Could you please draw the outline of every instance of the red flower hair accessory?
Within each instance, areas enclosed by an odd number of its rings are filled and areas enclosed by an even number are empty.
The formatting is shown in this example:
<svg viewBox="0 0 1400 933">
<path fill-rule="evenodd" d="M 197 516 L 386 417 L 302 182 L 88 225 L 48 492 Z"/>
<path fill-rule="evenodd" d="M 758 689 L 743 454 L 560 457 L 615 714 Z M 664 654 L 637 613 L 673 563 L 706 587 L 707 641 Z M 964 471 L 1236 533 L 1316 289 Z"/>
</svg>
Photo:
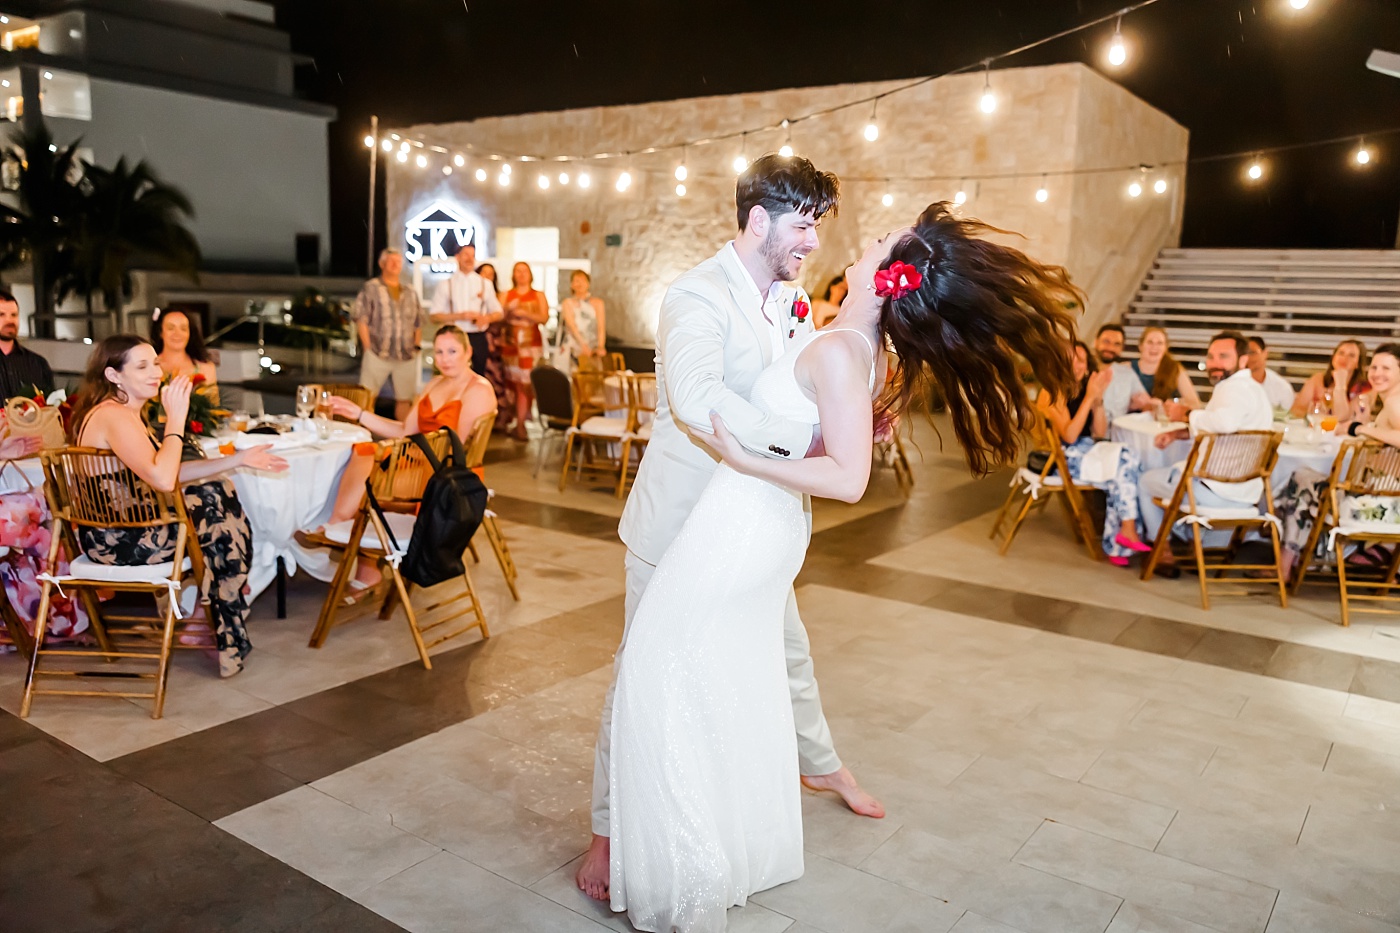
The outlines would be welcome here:
<svg viewBox="0 0 1400 933">
<path fill-rule="evenodd" d="M 922 276 L 912 265 L 896 260 L 886 269 L 877 270 L 874 277 L 875 291 L 877 296 L 890 298 L 896 300 L 919 288 L 922 282 Z"/>
</svg>

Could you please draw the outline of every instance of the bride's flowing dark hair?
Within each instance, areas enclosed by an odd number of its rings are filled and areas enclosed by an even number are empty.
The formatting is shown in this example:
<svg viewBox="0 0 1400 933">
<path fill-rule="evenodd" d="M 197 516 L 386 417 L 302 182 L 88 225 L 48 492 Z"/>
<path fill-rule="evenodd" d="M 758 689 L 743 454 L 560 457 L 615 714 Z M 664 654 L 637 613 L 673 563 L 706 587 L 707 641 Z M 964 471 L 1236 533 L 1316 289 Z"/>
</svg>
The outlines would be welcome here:
<svg viewBox="0 0 1400 933">
<path fill-rule="evenodd" d="M 956 217 L 946 201 L 928 206 L 910 231 L 894 244 L 884 267 L 897 260 L 910 264 L 923 276 L 920 287 L 896 300 L 886 299 L 880 315 L 880 329 L 898 359 L 899 376 L 879 403 L 879 416 L 903 410 L 929 374 L 944 393 L 955 431 L 973 473 L 984 474 L 1015 459 L 1020 451 L 1020 432 L 1032 424 L 1032 410 L 1021 375 L 1024 360 L 1043 388 L 1065 398 L 1074 384 L 1069 346 L 1075 338 L 1075 320 L 1084 306 L 1084 296 L 1062 267 L 1041 264 L 1017 250 L 981 238 L 990 233 L 1007 233 L 980 221 Z"/>
</svg>

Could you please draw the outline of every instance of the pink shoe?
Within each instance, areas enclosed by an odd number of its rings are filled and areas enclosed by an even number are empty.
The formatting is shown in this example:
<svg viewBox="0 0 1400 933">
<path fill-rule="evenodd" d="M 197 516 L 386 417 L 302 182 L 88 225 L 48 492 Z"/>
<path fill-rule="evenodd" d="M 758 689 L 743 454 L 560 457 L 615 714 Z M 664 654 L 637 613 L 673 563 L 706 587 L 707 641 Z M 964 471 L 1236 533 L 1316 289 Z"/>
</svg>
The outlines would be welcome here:
<svg viewBox="0 0 1400 933">
<path fill-rule="evenodd" d="M 1146 553 L 1152 551 L 1152 546 L 1139 541 L 1132 541 L 1128 539 L 1120 533 L 1115 536 L 1114 542 L 1119 545 L 1135 552 L 1142 553 Z"/>
<path fill-rule="evenodd" d="M 1113 565 L 1119 567 L 1127 567 L 1131 564 L 1129 558 L 1121 556 L 1108 556 L 1108 561 Z"/>
</svg>

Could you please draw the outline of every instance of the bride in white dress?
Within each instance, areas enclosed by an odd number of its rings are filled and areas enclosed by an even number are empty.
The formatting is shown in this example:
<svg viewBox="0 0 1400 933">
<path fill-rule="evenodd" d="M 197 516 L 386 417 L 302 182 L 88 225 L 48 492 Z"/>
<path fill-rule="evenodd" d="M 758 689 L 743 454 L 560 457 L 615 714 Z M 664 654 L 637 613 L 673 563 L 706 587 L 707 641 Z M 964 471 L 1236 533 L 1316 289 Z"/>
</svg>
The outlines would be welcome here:
<svg viewBox="0 0 1400 933">
<path fill-rule="evenodd" d="M 776 360 L 756 381 L 750 402 L 775 414 L 820 425 L 826 454 L 796 461 L 767 460 L 743 450 L 716 416 L 711 444 L 724 460 L 657 569 L 637 608 L 618 672 L 612 725 L 610 891 L 613 910 L 626 910 L 633 925 L 645 931 L 721 931 L 727 911 L 757 892 L 802 876 L 803 858 L 799 773 L 783 645 L 783 620 L 787 596 L 805 557 L 810 533 L 802 494 L 858 501 L 868 484 L 875 419 L 887 422 L 912 396 L 926 365 L 948 396 L 954 428 L 975 471 L 983 472 L 1016 456 L 1019 430 L 1031 417 L 1016 358 L 1027 360 L 1043 385 L 1059 388 L 1071 381 L 1065 348 L 1074 333 L 1069 299 L 1083 301 L 1063 271 L 978 237 L 992 228 L 953 216 L 946 204 L 935 204 L 914 224 L 875 242 L 846 274 L 851 288 L 834 322 Z M 892 347 L 899 366 L 890 392 L 875 391 L 886 385 L 884 345 Z"/>
</svg>

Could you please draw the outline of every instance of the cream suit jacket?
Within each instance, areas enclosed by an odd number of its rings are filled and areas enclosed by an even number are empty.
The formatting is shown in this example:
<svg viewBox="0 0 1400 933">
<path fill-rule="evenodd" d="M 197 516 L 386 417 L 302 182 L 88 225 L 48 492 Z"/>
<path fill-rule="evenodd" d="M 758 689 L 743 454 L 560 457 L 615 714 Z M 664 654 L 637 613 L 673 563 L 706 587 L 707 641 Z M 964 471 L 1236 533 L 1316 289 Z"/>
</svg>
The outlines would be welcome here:
<svg viewBox="0 0 1400 933">
<path fill-rule="evenodd" d="M 696 436 L 697 432 L 711 433 L 710 412 L 717 412 L 741 444 L 762 456 L 803 459 L 813 439 L 813 426 L 766 414 L 747 401 L 756 378 L 773 361 L 773 342 L 755 286 L 728 243 L 718 254 L 680 276 L 668 289 L 659 314 L 656 344 L 657 406 L 650 440 L 622 516 L 618 534 L 632 552 L 650 564 L 658 563 L 701 495 L 719 461 L 713 451 Z M 780 310 L 789 316 L 782 334 L 785 342 L 798 339 L 813 329 L 811 314 L 800 324 L 790 314 L 791 300 Z M 806 302 L 808 297 L 797 286 L 783 286 Z"/>
</svg>

